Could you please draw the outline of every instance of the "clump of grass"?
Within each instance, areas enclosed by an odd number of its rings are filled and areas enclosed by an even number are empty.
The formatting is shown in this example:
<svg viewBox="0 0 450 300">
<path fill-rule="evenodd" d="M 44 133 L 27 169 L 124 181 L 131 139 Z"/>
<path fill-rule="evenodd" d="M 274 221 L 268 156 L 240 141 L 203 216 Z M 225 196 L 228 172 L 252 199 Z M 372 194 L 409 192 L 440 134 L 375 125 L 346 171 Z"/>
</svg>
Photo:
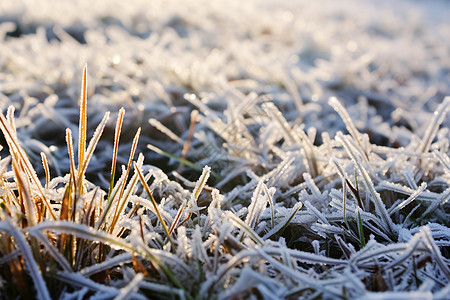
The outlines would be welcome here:
<svg viewBox="0 0 450 300">
<path fill-rule="evenodd" d="M 119 109 L 114 136 L 109 189 L 105 190 L 89 182 L 85 176 L 110 114 L 105 114 L 87 144 L 87 70 L 85 66 L 82 81 L 77 162 L 71 128 L 65 131 L 71 170 L 67 175 L 51 178 L 46 155 L 41 155 L 46 178 L 43 186 L 17 137 L 13 108 L 8 109 L 7 116 L 0 114 L 0 125 L 11 155 L 0 160 L 0 280 L 0 297 L 26 299 L 35 294 L 38 299 L 61 298 L 173 298 L 190 299 L 247 297 L 254 295 L 270 298 L 375 298 L 374 292 L 386 291 L 393 297 L 402 297 L 407 290 L 417 290 L 418 297 L 445 298 L 449 293 L 450 272 L 447 252 L 440 250 L 450 242 L 450 230 L 446 227 L 449 187 L 431 190 L 424 180 L 430 178 L 448 183 L 448 143 L 433 142 L 449 106 L 450 98 L 446 98 L 429 125 L 422 142 L 398 149 L 372 145 L 367 136 L 358 131 L 343 106 L 333 98 L 330 103 L 344 120 L 350 135 L 339 134 L 334 138 L 324 135 L 322 144 L 314 143 L 316 132 L 288 122 L 272 100 L 252 94 L 237 112 L 232 108 L 223 115 L 210 110 L 202 115 L 192 115 L 224 140 L 225 155 L 213 158 L 219 162 L 234 162 L 217 170 L 215 187 L 233 186 L 223 193 L 208 184 L 210 175 L 214 175 L 209 165 L 202 167 L 202 173 L 195 184 L 178 173 L 183 185 L 171 179 L 158 168 L 145 164 L 142 153 L 135 157 L 141 129 L 135 133 L 127 163 L 119 169 L 117 155 L 126 110 Z M 194 142 L 194 123 L 185 142 L 162 124 L 151 122 L 178 143 L 186 145 L 180 157 L 172 156 L 186 168 L 198 168 L 201 162 L 190 162 L 187 149 L 197 155 L 203 144 Z M 424 160 L 435 166 L 422 173 Z M 229 128 L 238 128 L 240 132 L 231 132 Z"/>
</svg>

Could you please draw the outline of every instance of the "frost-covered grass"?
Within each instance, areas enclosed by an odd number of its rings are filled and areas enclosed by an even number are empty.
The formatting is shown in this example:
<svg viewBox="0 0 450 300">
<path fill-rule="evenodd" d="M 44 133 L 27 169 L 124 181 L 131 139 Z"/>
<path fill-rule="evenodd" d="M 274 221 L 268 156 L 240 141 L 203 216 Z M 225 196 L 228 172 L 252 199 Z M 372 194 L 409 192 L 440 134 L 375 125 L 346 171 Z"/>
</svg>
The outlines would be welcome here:
<svg viewBox="0 0 450 300">
<path fill-rule="evenodd" d="M 450 206 L 449 118 L 450 96 L 450 24 L 446 18 L 450 3 L 443 1 L 317 1 L 295 1 L 283 4 L 273 1 L 111 1 L 63 1 L 1 0 L 0 5 L 0 128 L 2 132 L 0 170 L 0 299 L 147 299 L 228 299 L 233 298 L 290 299 L 448 299 L 450 295 Z"/>
</svg>

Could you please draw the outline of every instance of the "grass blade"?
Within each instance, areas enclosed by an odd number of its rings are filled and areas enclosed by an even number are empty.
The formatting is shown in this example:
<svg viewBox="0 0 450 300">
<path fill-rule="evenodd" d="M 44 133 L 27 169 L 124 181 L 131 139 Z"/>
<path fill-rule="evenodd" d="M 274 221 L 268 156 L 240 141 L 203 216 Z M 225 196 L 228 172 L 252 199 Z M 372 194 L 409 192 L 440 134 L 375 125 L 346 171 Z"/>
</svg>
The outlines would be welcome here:
<svg viewBox="0 0 450 300">
<path fill-rule="evenodd" d="M 144 176 L 139 168 L 136 163 L 134 163 L 134 167 L 144 188 L 152 202 L 153 206 L 159 220 L 163 227 L 170 242 L 176 251 L 176 247 L 168 228 L 159 210 L 158 206 L 148 185 L 146 181 L 145 180 Z"/>
<path fill-rule="evenodd" d="M 84 161 L 84 157 L 86 148 L 86 143 L 87 121 L 87 65 L 85 65 L 83 69 L 83 77 L 81 86 L 80 103 L 79 131 L 78 150 L 78 178 L 80 178 L 82 173 L 81 174 L 82 165 Z M 82 181 L 83 180 L 79 179 L 77 188 L 81 194 L 82 192 L 81 190 L 82 186 Z"/>
</svg>

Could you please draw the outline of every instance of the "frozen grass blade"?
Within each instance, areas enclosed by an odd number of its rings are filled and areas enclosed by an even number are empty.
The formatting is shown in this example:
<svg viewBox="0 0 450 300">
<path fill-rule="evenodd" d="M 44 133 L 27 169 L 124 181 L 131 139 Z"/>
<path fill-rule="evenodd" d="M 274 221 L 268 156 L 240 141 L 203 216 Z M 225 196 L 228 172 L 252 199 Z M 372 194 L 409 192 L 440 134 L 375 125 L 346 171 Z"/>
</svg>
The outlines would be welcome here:
<svg viewBox="0 0 450 300">
<path fill-rule="evenodd" d="M 263 236 L 263 240 L 270 238 L 274 235 L 281 235 L 285 230 L 291 222 L 301 208 L 302 207 L 302 203 L 298 201 L 292 209 L 291 207 L 291 213 L 289 217 L 285 216 L 283 221 L 279 223 L 275 226 Z"/>
<path fill-rule="evenodd" d="M 417 149 L 417 153 L 427 153 L 429 150 L 433 140 L 438 130 L 440 125 L 443 121 L 450 106 L 450 96 L 446 96 L 444 100 L 438 107 L 434 113 L 433 117 L 430 122 L 425 131 L 425 133 Z"/>
<path fill-rule="evenodd" d="M 363 148 L 361 135 L 354 125 L 348 113 L 336 97 L 331 97 L 329 100 L 328 104 L 334 108 L 334 109 L 339 115 L 342 119 L 347 129 L 351 135 L 361 148 Z"/>
<path fill-rule="evenodd" d="M 417 198 L 422 192 L 426 189 L 427 185 L 424 181 L 419 188 L 415 191 L 406 199 L 400 203 L 396 206 L 388 210 L 389 214 L 391 215 L 398 211 L 402 209 Z"/>
<path fill-rule="evenodd" d="M 233 213 L 231 212 L 228 212 L 224 213 L 224 217 L 226 217 L 232 221 L 234 225 L 242 230 L 242 231 L 250 236 L 252 240 L 256 242 L 259 246 L 263 246 L 264 242 L 254 230 L 250 227 L 243 221 Z"/>
<path fill-rule="evenodd" d="M 437 200 L 430 204 L 429 206 L 419 219 L 417 221 L 418 224 L 425 218 L 427 217 L 438 208 L 439 205 L 443 205 L 449 202 L 450 198 L 450 188 L 447 188 L 440 196 Z"/>
<path fill-rule="evenodd" d="M 195 187 L 191 195 L 190 202 L 189 200 L 188 207 L 190 209 L 198 209 L 197 202 L 198 199 L 208 180 L 211 173 L 211 169 L 209 166 L 205 166 L 199 179 L 196 183 Z"/>
<path fill-rule="evenodd" d="M 142 273 L 138 273 L 125 287 L 121 289 L 119 295 L 118 295 L 113 299 L 116 300 L 122 300 L 129 299 L 132 297 L 132 293 L 136 292 L 139 288 L 139 283 L 144 279 L 144 275 Z M 133 295 L 133 298 L 136 298 L 137 295 Z M 146 297 L 142 296 L 143 299 L 146 299 Z"/>
<path fill-rule="evenodd" d="M 263 108 L 271 120 L 275 120 L 279 125 L 284 133 L 284 135 L 289 143 L 292 145 L 296 144 L 301 146 L 304 150 L 305 154 L 305 162 L 304 162 L 308 172 L 315 178 L 318 174 L 318 169 L 317 160 L 314 153 L 314 147 L 311 142 L 302 129 L 298 129 L 295 133 L 291 128 L 289 124 L 275 105 L 271 102 L 263 103 Z"/>
<path fill-rule="evenodd" d="M 149 121 L 150 125 L 151 125 L 166 135 L 171 139 L 176 142 L 180 144 L 183 144 L 183 140 L 174 133 L 168 128 L 162 124 L 162 123 L 157 120 L 153 118 L 150 118 Z"/>
<path fill-rule="evenodd" d="M 92 265 L 81 270 L 80 269 L 80 274 L 82 274 L 85 276 L 90 276 L 94 274 L 98 273 L 111 268 L 117 265 L 130 262 L 132 261 L 132 254 L 128 253 L 122 253 L 101 263 L 93 265 Z"/>
<path fill-rule="evenodd" d="M 442 153 L 436 150 L 433 150 L 433 153 L 438 160 L 440 161 L 443 166 L 446 173 L 450 175 L 450 159 L 448 155 L 444 153 Z"/>
</svg>

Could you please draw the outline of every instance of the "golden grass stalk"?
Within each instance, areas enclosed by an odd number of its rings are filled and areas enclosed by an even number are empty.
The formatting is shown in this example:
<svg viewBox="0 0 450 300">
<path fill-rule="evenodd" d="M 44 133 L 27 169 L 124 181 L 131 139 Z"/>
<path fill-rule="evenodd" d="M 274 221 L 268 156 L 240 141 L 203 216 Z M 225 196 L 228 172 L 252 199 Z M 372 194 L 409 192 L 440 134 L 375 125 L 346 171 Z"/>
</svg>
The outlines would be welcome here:
<svg viewBox="0 0 450 300">
<path fill-rule="evenodd" d="M 141 129 L 140 127 L 139 127 L 133 140 L 129 158 L 126 170 L 126 173 L 121 186 L 119 196 L 117 201 L 121 201 L 123 196 L 127 180 L 128 177 L 130 172 L 131 166 L 135 152 L 136 151 L 140 133 Z M 119 218 L 120 211 L 119 208 L 119 203 L 116 207 L 113 218 L 110 228 L 110 232 L 111 234 Z M 109 198 L 108 201 L 107 205 L 105 208 L 105 218 L 111 206 L 113 198 Z"/>
<path fill-rule="evenodd" d="M 80 104 L 79 132 L 78 151 L 78 178 L 80 178 L 82 173 L 81 168 L 82 163 L 84 162 L 84 158 L 86 146 L 87 119 L 87 65 L 85 65 L 83 69 L 83 78 L 81 87 Z M 77 187 L 81 194 L 84 193 L 81 191 L 82 187 L 82 180 L 79 180 Z"/>
<path fill-rule="evenodd" d="M 134 163 L 134 167 L 144 188 L 152 202 L 153 206 L 159 220 L 163 227 L 170 242 L 176 251 L 176 247 L 168 228 L 159 210 L 158 206 L 148 185 L 146 181 L 145 180 L 144 176 L 139 168 L 136 163 Z"/>
<path fill-rule="evenodd" d="M 111 178 L 110 185 L 108 193 L 108 199 L 110 198 L 112 190 L 113 190 L 115 180 L 115 176 L 117 160 L 117 156 L 120 137 L 122 129 L 124 116 L 126 110 L 122 107 L 119 111 L 116 123 L 115 129 L 114 142 L 113 155 L 111 167 Z"/>
<path fill-rule="evenodd" d="M 34 226 L 37 222 L 37 214 L 35 205 L 31 199 L 30 190 L 27 179 L 17 165 L 16 161 L 13 161 L 12 165 L 19 193 L 19 198 L 20 198 L 25 210 L 25 214 L 27 222 L 27 226 Z"/>
<path fill-rule="evenodd" d="M 10 150 L 13 160 L 20 164 L 24 171 L 34 184 L 44 204 L 47 208 L 52 218 L 57 219 L 43 191 L 43 188 L 39 179 L 27 156 L 22 148 L 19 143 L 15 131 L 13 121 L 9 122 L 0 111 L 0 130 L 2 131 Z M 11 116 L 10 120 L 14 118 Z"/>
<path fill-rule="evenodd" d="M 106 112 L 102 120 L 97 127 L 92 138 L 91 139 L 85 153 L 84 157 L 84 161 L 83 161 L 79 164 L 78 175 L 78 179 L 77 177 L 78 182 L 77 186 L 82 188 L 83 180 L 84 176 L 94 151 L 99 141 L 107 122 L 109 118 L 110 113 Z M 79 189 L 80 194 L 81 190 Z"/>
<path fill-rule="evenodd" d="M 48 162 L 47 158 L 44 152 L 40 152 L 42 163 L 45 173 L 46 179 L 46 183 L 45 187 L 47 190 L 49 185 L 50 179 L 50 173 L 49 169 Z"/>
</svg>

